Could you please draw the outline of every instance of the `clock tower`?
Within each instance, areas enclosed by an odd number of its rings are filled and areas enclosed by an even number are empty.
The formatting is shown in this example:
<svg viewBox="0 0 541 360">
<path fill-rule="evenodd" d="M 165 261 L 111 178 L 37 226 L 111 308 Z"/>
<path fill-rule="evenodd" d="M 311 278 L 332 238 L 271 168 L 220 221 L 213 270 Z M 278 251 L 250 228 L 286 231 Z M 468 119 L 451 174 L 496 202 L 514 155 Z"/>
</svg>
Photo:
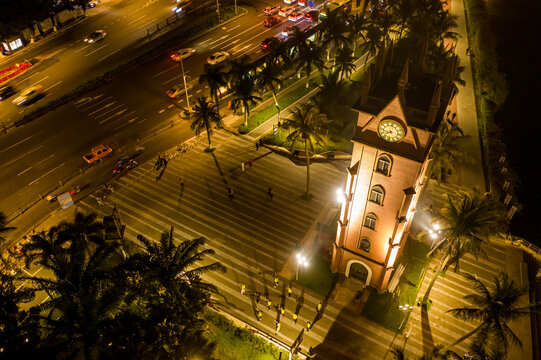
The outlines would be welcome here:
<svg viewBox="0 0 541 360">
<path fill-rule="evenodd" d="M 371 64 L 362 85 L 361 96 L 352 109 L 358 112 L 356 131 L 352 140 L 354 144 L 351 163 L 347 175 L 344 201 L 340 214 L 332 261 L 332 271 L 343 273 L 381 291 L 386 291 L 397 258 L 406 241 L 418 199 L 423 187 L 423 182 L 428 164 L 428 155 L 435 136 L 441 125 L 456 88 L 452 81 L 457 64 L 457 58 L 451 58 L 442 75 L 436 76 L 414 68 L 407 62 L 401 68 L 385 63 L 386 49 L 379 52 L 375 65 Z"/>
</svg>

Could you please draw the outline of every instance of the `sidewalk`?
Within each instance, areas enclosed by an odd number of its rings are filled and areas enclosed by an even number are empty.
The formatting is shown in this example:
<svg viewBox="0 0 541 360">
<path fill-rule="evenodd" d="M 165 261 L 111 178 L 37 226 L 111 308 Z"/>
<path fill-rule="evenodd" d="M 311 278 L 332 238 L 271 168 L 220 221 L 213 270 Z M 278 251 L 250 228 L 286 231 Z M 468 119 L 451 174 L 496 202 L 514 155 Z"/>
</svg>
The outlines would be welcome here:
<svg viewBox="0 0 541 360">
<path fill-rule="evenodd" d="M 457 27 L 452 30 L 459 34 L 460 38 L 457 42 L 455 51 L 460 60 L 460 65 L 465 67 L 461 76 L 466 82 L 465 86 L 458 85 L 457 104 L 457 121 L 459 126 L 470 139 L 465 145 L 466 151 L 473 159 L 473 164 L 463 164 L 461 174 L 461 182 L 465 187 L 470 188 L 477 187 L 483 192 L 487 190 L 487 185 L 485 181 L 483 157 L 479 134 L 480 134 L 477 116 L 471 60 L 466 54 L 466 50 L 469 48 L 463 0 L 450 0 L 450 13 L 457 16 Z"/>
</svg>

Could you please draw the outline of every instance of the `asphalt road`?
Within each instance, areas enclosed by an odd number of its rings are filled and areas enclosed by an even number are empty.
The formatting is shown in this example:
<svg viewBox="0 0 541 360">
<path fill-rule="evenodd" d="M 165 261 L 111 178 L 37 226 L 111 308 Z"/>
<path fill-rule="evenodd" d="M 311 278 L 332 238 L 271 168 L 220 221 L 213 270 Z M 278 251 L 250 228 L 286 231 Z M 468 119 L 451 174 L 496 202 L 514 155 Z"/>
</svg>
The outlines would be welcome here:
<svg viewBox="0 0 541 360">
<path fill-rule="evenodd" d="M 3 170 L 0 174 L 0 197 L 1 201 L 0 210 L 10 217 L 19 209 L 40 196 L 45 196 L 62 181 L 80 172 L 78 178 L 80 187 L 93 186 L 111 180 L 113 163 L 120 157 L 133 155 L 137 144 L 146 148 L 138 157 L 139 162 L 148 160 L 193 136 L 187 121 L 179 121 L 178 113 L 186 106 L 185 96 L 171 101 L 164 93 L 182 80 L 179 63 L 172 61 L 167 53 L 160 56 L 114 78 L 111 82 L 26 125 L 16 129 L 5 136 L 0 137 L 0 166 Z M 198 84 L 198 77 L 208 56 L 217 51 L 228 51 L 233 59 L 247 54 L 253 57 L 261 56 L 260 42 L 267 37 L 279 34 L 284 27 L 294 25 L 288 21 L 269 29 L 262 26 L 264 14 L 249 7 L 249 13 L 185 45 L 196 49 L 196 54 L 184 61 L 185 71 L 191 84 L 190 95 L 193 102 L 197 96 L 209 95 L 205 84 Z M 88 166 L 81 157 L 97 144 L 107 144 L 114 148 L 114 155 L 102 163 Z M 153 141 L 154 130 L 169 128 L 159 138 Z M 297 23 L 301 28 L 310 25 L 305 21 Z M 171 50 L 178 48 L 172 43 Z"/>
<path fill-rule="evenodd" d="M 55 97 L 71 90 L 84 81 L 93 78 L 111 68 L 120 64 L 143 47 L 147 46 L 146 33 L 147 28 L 172 16 L 171 11 L 176 2 L 171 0 L 104 0 L 94 8 L 88 9 L 86 18 L 79 20 L 62 28 L 55 34 L 50 34 L 38 43 L 1 60 L 0 65 L 1 69 L 26 60 L 31 60 L 36 63 L 22 75 L 2 85 L 9 84 L 19 91 L 33 85 L 43 85 L 45 98 L 27 106 L 17 106 L 11 103 L 11 98 L 0 102 L 0 111 L 3 121 L 9 124 L 17 117 L 43 102 L 49 97 Z M 98 29 L 106 30 L 106 38 L 89 45 L 83 41 L 89 34 Z"/>
</svg>

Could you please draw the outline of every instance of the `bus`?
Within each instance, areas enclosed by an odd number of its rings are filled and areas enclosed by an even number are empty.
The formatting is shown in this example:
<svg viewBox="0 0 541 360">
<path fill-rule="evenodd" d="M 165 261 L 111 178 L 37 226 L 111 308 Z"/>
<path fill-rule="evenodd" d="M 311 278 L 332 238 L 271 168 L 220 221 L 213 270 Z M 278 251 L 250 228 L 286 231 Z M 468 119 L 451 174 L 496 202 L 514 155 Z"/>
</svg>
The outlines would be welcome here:
<svg viewBox="0 0 541 360">
<path fill-rule="evenodd" d="M 323 8 L 320 11 L 319 16 L 319 20 L 320 22 L 327 18 L 328 14 L 333 13 L 339 11 L 343 11 L 346 15 L 347 13 L 348 15 L 351 10 L 351 5 L 352 1 L 350 0 L 340 0 L 333 2 L 329 2 L 325 1 Z"/>
</svg>

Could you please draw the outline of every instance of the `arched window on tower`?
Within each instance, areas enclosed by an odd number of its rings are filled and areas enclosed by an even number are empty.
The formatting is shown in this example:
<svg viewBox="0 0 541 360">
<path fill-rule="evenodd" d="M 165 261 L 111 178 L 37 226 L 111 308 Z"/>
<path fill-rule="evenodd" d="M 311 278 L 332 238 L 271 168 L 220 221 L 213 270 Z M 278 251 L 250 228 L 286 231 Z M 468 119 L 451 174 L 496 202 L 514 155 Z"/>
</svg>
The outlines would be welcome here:
<svg viewBox="0 0 541 360">
<path fill-rule="evenodd" d="M 369 239 L 365 237 L 361 238 L 360 237 L 358 244 L 358 249 L 359 249 L 366 252 L 370 252 L 371 244 L 371 243 Z"/>
<path fill-rule="evenodd" d="M 391 160 L 389 156 L 385 155 L 381 155 L 378 159 L 377 161 L 376 172 L 389 176 L 390 174 L 391 164 Z"/>
<path fill-rule="evenodd" d="M 370 192 L 369 201 L 382 205 L 383 203 L 384 195 L 384 191 L 382 187 L 380 186 L 373 186 Z"/>
<path fill-rule="evenodd" d="M 364 226 L 373 230 L 374 230 L 376 226 L 377 218 L 375 214 L 374 213 L 370 213 L 366 215 L 364 223 Z"/>
</svg>

